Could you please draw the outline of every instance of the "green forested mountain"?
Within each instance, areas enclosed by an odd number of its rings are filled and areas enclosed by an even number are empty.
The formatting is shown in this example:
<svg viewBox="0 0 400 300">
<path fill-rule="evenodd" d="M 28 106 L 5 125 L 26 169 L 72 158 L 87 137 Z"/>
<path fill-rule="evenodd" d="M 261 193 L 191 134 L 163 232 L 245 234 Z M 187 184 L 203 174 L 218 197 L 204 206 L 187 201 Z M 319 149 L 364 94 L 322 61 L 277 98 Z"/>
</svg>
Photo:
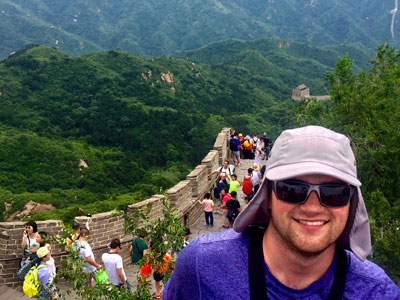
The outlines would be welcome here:
<svg viewBox="0 0 400 300">
<path fill-rule="evenodd" d="M 282 0 L 278 1 L 270 0 L 221 0 L 180 0 L 160 1 L 150 0 L 138 1 L 122 0 L 118 1 L 96 0 L 89 1 L 47 0 L 0 0 L 0 57 L 6 57 L 11 53 L 32 43 L 53 46 L 69 54 L 77 55 L 100 49 L 108 50 L 117 48 L 144 56 L 153 56 L 172 55 L 185 50 L 196 49 L 213 42 L 235 38 L 249 40 L 274 37 L 316 45 L 326 45 L 339 44 L 344 42 L 359 43 L 372 48 L 385 41 L 393 41 L 390 28 L 392 19 L 390 12 L 394 7 L 393 1 L 370 0 L 355 1 L 351 0 Z M 395 17 L 394 34 L 400 29 Z"/>
<path fill-rule="evenodd" d="M 196 63 L 202 63 L 216 65 L 225 65 L 243 67 L 254 73 L 270 78 L 273 85 L 284 87 L 285 85 L 296 86 L 303 82 L 307 82 L 313 93 L 327 93 L 327 86 L 324 87 L 322 79 L 325 74 L 332 72 L 337 61 L 338 57 L 343 57 L 347 52 L 354 63 L 353 70 L 357 73 L 370 68 L 369 61 L 375 56 L 373 51 L 355 44 L 344 44 L 332 46 L 314 47 L 305 44 L 275 39 L 262 39 L 255 41 L 230 40 L 211 44 L 198 50 L 187 51 L 179 55 L 179 57 L 186 58 Z"/>
<path fill-rule="evenodd" d="M 289 99 L 293 88 L 303 82 L 316 89 L 323 86 L 322 78 L 333 70 L 337 52 L 323 51 L 329 64 L 310 59 L 313 54 L 317 57 L 322 49 L 307 47 L 306 52 L 298 50 L 279 49 L 280 40 L 264 40 L 245 48 L 242 41 L 232 41 L 231 54 L 223 56 L 233 63 L 217 64 L 197 64 L 190 58 L 145 58 L 117 50 L 87 54 L 79 57 L 71 57 L 53 48 L 32 45 L 0 62 L 0 151 L 0 182 L 3 202 L 14 203 L 9 213 L 21 208 L 29 200 L 52 204 L 60 209 L 71 205 L 89 205 L 86 209 L 93 212 L 110 208 L 106 205 L 90 207 L 90 203 L 118 198 L 122 206 L 169 187 L 185 176 L 190 168 L 198 163 L 212 146 L 216 135 L 222 127 L 229 126 L 248 132 L 255 130 L 279 130 L 276 119 L 282 120 L 280 105 L 284 107 L 295 105 Z M 82 212 L 73 207 L 70 211 L 56 210 L 63 219 Z M 290 62 L 287 68 L 274 59 L 278 55 Z M 80 169 L 77 163 L 82 159 L 90 167 Z M 275 55 L 270 48 L 268 55 L 263 50 L 271 47 L 272 43 L 276 45 Z M 215 57 L 225 52 L 215 50 Z M 357 56 L 361 63 L 366 57 Z"/>
</svg>

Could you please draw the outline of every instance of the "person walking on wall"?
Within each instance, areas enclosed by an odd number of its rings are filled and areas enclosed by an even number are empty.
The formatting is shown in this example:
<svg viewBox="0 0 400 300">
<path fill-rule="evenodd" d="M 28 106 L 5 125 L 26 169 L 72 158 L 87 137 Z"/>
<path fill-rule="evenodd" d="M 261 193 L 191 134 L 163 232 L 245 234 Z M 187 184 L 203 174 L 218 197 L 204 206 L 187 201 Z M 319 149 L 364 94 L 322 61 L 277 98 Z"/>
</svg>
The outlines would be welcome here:
<svg viewBox="0 0 400 300">
<path fill-rule="evenodd" d="M 229 161 L 227 160 L 225 160 L 223 164 L 223 166 L 221 166 L 217 169 L 211 172 L 208 176 L 209 177 L 216 173 L 220 176 L 223 174 L 225 178 L 231 179 L 231 175 L 235 174 L 234 173 L 234 167 L 229 165 Z"/>
<path fill-rule="evenodd" d="M 231 138 L 229 142 L 229 147 L 231 151 L 232 158 L 235 166 L 240 166 L 240 144 L 237 133 L 235 131 L 235 133 Z"/>
<path fill-rule="evenodd" d="M 231 194 L 231 199 L 226 202 L 227 212 L 227 218 L 229 222 L 229 228 L 232 228 L 233 224 L 234 221 L 240 212 L 240 210 L 241 210 L 239 201 L 237 199 L 237 192 L 233 191 Z"/>
<path fill-rule="evenodd" d="M 257 142 L 255 157 L 254 163 L 256 163 L 259 167 L 261 164 L 261 162 L 263 158 L 265 155 L 264 149 L 265 145 L 264 143 L 264 139 L 259 139 L 258 144 Z"/>
<path fill-rule="evenodd" d="M 148 250 L 148 246 L 146 242 L 145 241 L 145 235 L 140 233 L 139 238 L 137 238 L 133 239 L 131 244 L 129 250 L 130 255 L 132 264 L 137 265 L 138 262 L 147 254 Z"/>
<path fill-rule="evenodd" d="M 81 228 L 79 238 L 76 245 L 78 248 L 80 252 L 80 256 L 86 261 L 85 265 L 83 269 L 83 273 L 87 274 L 88 278 L 87 279 L 87 283 L 89 287 L 93 287 L 92 286 L 95 276 L 95 270 L 99 270 L 103 267 L 101 265 L 96 263 L 94 255 L 92 249 L 89 244 L 88 242 L 89 238 L 89 230 L 85 228 Z"/>
<path fill-rule="evenodd" d="M 203 200 L 201 201 L 199 200 L 198 202 L 203 206 L 205 217 L 207 227 L 208 226 L 214 227 L 213 226 L 213 211 L 214 203 L 211 198 L 211 194 L 210 193 L 206 193 Z"/>
<path fill-rule="evenodd" d="M 50 271 L 47 264 L 51 257 L 50 251 L 48 247 L 41 247 L 36 251 L 37 255 L 40 260 L 37 271 L 37 277 L 39 282 L 40 288 L 38 296 L 35 298 L 47 300 L 53 299 L 57 299 L 60 297 L 57 293 L 57 289 L 52 280 Z"/>
<path fill-rule="evenodd" d="M 118 254 L 121 249 L 121 243 L 119 239 L 113 239 L 109 245 L 109 251 L 102 255 L 102 259 L 104 267 L 107 272 L 109 280 L 111 284 L 118 288 L 125 288 L 131 290 L 130 284 L 127 278 L 124 270 L 122 257 Z"/>
<path fill-rule="evenodd" d="M 229 182 L 229 190 L 228 192 L 230 193 L 234 191 L 236 191 L 237 193 L 238 188 L 241 184 L 241 183 L 238 179 L 237 181 L 237 176 L 238 175 L 234 174 L 233 173 L 231 181 L 230 179 Z"/>
</svg>

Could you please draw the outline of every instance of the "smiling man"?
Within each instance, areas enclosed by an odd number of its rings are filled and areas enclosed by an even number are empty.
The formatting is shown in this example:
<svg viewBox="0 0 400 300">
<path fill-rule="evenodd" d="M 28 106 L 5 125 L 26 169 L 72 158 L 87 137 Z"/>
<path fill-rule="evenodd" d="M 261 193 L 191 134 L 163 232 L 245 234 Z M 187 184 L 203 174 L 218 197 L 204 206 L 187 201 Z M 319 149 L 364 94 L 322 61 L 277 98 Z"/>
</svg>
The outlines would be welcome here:
<svg viewBox="0 0 400 300">
<path fill-rule="evenodd" d="M 347 137 L 322 127 L 310 126 L 284 131 L 276 141 L 269 157 L 262 186 L 249 204 L 237 218 L 234 224 L 234 229 L 215 234 L 201 236 L 189 244 L 179 256 L 175 270 L 164 291 L 164 300 L 177 299 L 334 299 L 400 299 L 400 290 L 381 268 L 366 259 L 371 250 L 369 220 L 360 189 L 361 183 L 357 178 L 355 158 Z"/>
</svg>

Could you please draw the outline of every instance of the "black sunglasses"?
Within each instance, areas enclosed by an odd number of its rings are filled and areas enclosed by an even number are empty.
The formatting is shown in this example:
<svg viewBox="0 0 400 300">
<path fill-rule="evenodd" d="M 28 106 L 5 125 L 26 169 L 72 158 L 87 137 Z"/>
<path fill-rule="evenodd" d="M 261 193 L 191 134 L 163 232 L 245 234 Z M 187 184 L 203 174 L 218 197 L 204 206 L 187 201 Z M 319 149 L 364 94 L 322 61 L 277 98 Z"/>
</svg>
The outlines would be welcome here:
<svg viewBox="0 0 400 300">
<path fill-rule="evenodd" d="M 291 204 L 304 204 L 307 200 L 311 192 L 315 191 L 317 194 L 321 205 L 332 208 L 337 208 L 346 206 L 354 193 L 355 187 L 351 185 L 338 183 L 329 183 L 318 185 L 313 185 L 301 181 L 289 179 L 291 180 L 275 181 L 269 181 L 271 186 L 274 191 L 277 198 L 281 201 Z"/>
</svg>

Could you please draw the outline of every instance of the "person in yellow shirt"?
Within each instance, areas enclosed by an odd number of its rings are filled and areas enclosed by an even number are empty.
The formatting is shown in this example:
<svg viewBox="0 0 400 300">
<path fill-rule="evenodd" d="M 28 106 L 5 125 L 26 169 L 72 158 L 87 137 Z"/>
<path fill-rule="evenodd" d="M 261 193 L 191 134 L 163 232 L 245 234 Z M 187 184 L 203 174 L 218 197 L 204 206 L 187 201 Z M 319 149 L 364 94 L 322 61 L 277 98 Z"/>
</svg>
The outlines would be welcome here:
<svg viewBox="0 0 400 300">
<path fill-rule="evenodd" d="M 244 159 L 253 159 L 254 157 L 253 152 L 253 148 L 252 139 L 247 135 L 244 139 L 243 147 L 243 151 Z"/>
<path fill-rule="evenodd" d="M 72 227 L 72 228 L 75 232 L 74 234 L 66 238 L 65 241 L 67 245 L 66 245 L 64 250 L 67 252 L 68 252 L 68 245 L 70 245 L 76 240 L 79 238 L 80 232 L 81 227 L 80 224 L 76 223 L 74 223 Z"/>
<path fill-rule="evenodd" d="M 237 176 L 238 175 L 234 174 L 231 177 L 230 181 L 229 179 L 229 193 L 233 192 L 231 191 L 235 191 L 237 192 L 238 187 L 242 184 L 239 182 L 241 181 L 237 180 Z"/>
</svg>

